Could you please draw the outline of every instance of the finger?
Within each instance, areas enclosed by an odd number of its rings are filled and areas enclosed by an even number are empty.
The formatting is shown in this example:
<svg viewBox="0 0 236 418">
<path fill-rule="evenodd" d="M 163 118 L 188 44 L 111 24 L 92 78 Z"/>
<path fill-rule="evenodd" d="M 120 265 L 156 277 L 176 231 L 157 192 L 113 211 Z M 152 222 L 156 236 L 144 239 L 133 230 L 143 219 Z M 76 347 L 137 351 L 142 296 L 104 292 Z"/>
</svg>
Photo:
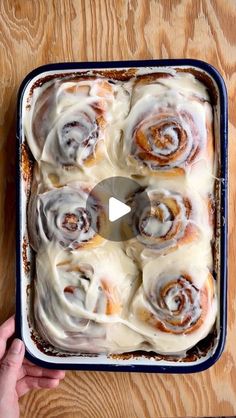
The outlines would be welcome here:
<svg viewBox="0 0 236 418">
<path fill-rule="evenodd" d="M 0 360 L 1 360 L 5 353 L 6 349 L 6 345 L 8 338 L 12 336 L 14 334 L 15 328 L 15 320 L 14 315 L 12 316 L 0 326 Z"/>
<path fill-rule="evenodd" d="M 34 365 L 28 364 L 24 364 L 23 366 L 25 375 L 37 377 L 47 377 L 62 380 L 60 379 L 64 379 L 65 375 L 65 373 L 64 371 L 56 370 L 45 369 Z"/>
<path fill-rule="evenodd" d="M 25 358 L 23 363 L 26 364 L 31 365 L 33 367 L 39 367 L 37 365 L 33 363 L 29 360 L 26 358 Z"/>
<path fill-rule="evenodd" d="M 30 390 L 33 389 L 37 389 L 41 388 L 48 389 L 56 388 L 59 384 L 59 379 L 52 379 L 44 377 L 37 377 L 25 376 L 25 377 L 18 381 L 16 385 L 16 389 L 19 397 L 23 396 L 25 394 Z"/>
<path fill-rule="evenodd" d="M 26 364 L 27 365 L 31 365 L 33 367 L 40 367 L 36 365 L 38 364 L 33 363 L 29 360 L 26 358 L 25 357 L 23 364 L 24 362 L 24 366 Z"/>
<path fill-rule="evenodd" d="M 14 339 L 6 355 L 1 362 L 0 367 L 0 392 L 2 396 L 4 393 L 15 389 L 16 382 L 18 377 L 19 371 L 22 365 L 23 360 L 25 351 L 24 345 L 22 341 L 18 339 Z"/>
</svg>

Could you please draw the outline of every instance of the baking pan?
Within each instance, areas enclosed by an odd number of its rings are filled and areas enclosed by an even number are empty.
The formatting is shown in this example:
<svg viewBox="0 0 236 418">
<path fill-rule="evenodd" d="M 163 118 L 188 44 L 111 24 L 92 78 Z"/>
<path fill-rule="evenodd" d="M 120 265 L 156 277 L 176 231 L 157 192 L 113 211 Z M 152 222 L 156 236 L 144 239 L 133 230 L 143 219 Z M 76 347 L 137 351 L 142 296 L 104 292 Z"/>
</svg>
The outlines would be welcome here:
<svg viewBox="0 0 236 418">
<path fill-rule="evenodd" d="M 72 63 L 62 63 L 45 65 L 34 70 L 26 76 L 19 89 L 17 117 L 17 146 L 18 150 L 17 169 L 17 219 L 16 242 L 16 328 L 17 336 L 24 341 L 26 348 L 26 357 L 34 363 L 44 367 L 51 368 L 82 370 L 153 372 L 176 373 L 188 373 L 199 372 L 208 368 L 214 364 L 220 356 L 224 347 L 226 335 L 227 311 L 227 188 L 227 149 L 227 94 L 223 79 L 214 67 L 202 61 L 187 59 L 173 60 L 162 60 Z M 55 353 L 45 345 L 43 350 L 36 337 L 30 319 L 30 303 L 34 266 L 34 258 L 27 240 L 26 212 L 30 181 L 30 155 L 26 151 L 25 140 L 22 127 L 23 108 L 27 105 L 26 98 L 33 84 L 43 77 L 54 74 L 78 73 L 87 70 L 95 71 L 104 70 L 124 70 L 144 67 L 150 68 L 157 67 L 156 71 L 161 71 L 164 67 L 181 69 L 182 71 L 190 69 L 209 86 L 213 94 L 215 142 L 215 150 L 218 164 L 216 195 L 217 200 L 216 217 L 216 251 L 214 271 L 216 277 L 219 306 L 215 332 L 208 337 L 195 348 L 191 350 L 186 359 L 180 359 L 141 352 L 139 353 L 115 356 L 103 355 L 71 355 Z"/>
</svg>

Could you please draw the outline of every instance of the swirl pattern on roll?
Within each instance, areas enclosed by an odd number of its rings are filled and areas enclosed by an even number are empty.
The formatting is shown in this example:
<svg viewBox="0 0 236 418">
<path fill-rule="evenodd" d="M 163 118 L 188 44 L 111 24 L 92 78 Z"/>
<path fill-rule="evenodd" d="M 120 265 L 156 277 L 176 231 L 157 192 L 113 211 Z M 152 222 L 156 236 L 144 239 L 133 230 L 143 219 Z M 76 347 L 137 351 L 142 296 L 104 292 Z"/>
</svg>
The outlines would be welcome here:
<svg viewBox="0 0 236 418">
<path fill-rule="evenodd" d="M 122 97 L 123 92 L 122 88 L 112 84 L 107 79 L 98 79 L 89 77 L 86 79 L 75 79 L 65 82 L 59 80 L 51 82 L 42 91 L 33 103 L 32 118 L 26 126 L 26 130 L 29 134 L 30 142 L 30 146 L 36 160 L 44 161 L 59 167 L 78 167 L 81 169 L 93 165 L 105 156 L 105 130 L 107 123 L 111 120 L 110 110 L 114 101 L 114 96 L 120 94 Z"/>
<path fill-rule="evenodd" d="M 103 240 L 99 235 L 95 233 L 92 223 L 96 223 L 100 228 L 104 221 L 104 215 L 101 203 L 95 196 L 93 196 L 89 187 L 83 186 L 79 184 L 72 184 L 69 186 L 65 186 L 61 188 L 51 190 L 44 193 L 32 196 L 30 201 L 28 213 L 28 221 L 30 232 L 30 242 L 34 249 L 37 251 L 42 243 L 47 244 L 52 241 L 63 247 L 71 250 L 86 247 L 92 247 L 100 244 Z M 89 210 L 86 204 L 88 197 L 90 200 Z"/>
<path fill-rule="evenodd" d="M 206 293 L 208 289 L 208 284 L 212 279 L 210 274 L 207 282 L 207 286 L 200 290 L 196 288 L 187 274 L 182 274 L 177 277 L 167 278 L 161 278 L 155 283 L 155 287 L 149 300 L 151 308 L 155 314 L 155 319 L 152 318 L 156 328 L 165 332 L 171 332 L 175 334 L 193 332 L 193 330 L 201 325 L 204 320 L 205 311 L 204 304 L 205 306 Z M 156 295 L 155 300 L 153 295 Z"/>
<path fill-rule="evenodd" d="M 212 230 L 209 224 L 209 213 L 208 200 L 204 201 L 195 193 L 187 189 L 183 188 L 181 192 L 174 190 L 163 188 L 154 188 L 153 186 L 145 189 L 145 193 L 149 198 L 148 206 L 142 206 L 140 202 L 145 202 L 142 191 L 129 199 L 132 208 L 132 202 L 138 202 L 134 215 L 132 228 L 134 229 L 136 238 L 127 243 L 127 247 L 133 247 L 135 252 L 146 250 L 145 253 L 149 251 L 156 253 L 167 253 L 172 250 L 187 244 L 203 239 L 208 242 L 212 234 Z"/>
<path fill-rule="evenodd" d="M 193 253 L 187 251 L 179 253 L 177 258 L 175 253 L 168 256 L 168 265 L 163 263 L 163 259 L 150 261 L 144 268 L 143 275 L 143 282 L 134 299 L 133 304 L 131 319 L 139 329 L 139 330 L 145 334 L 155 349 L 172 353 L 190 349 L 200 338 L 204 338 L 210 331 L 215 321 L 217 305 L 216 299 L 214 278 L 208 269 L 204 264 L 200 265 L 192 260 Z"/>
<path fill-rule="evenodd" d="M 209 163 L 212 157 L 212 149 L 213 145 L 212 136 L 212 126 L 211 109 L 205 91 L 196 93 L 186 87 L 186 80 L 180 76 L 173 80 L 172 77 L 158 78 L 157 83 L 146 84 L 138 82 L 134 90 L 133 97 L 133 104 L 130 113 L 127 118 L 124 131 L 124 152 L 128 163 L 139 168 L 146 168 L 151 173 L 165 172 L 167 174 L 182 174 L 190 169 L 193 164 L 202 159 Z"/>
</svg>

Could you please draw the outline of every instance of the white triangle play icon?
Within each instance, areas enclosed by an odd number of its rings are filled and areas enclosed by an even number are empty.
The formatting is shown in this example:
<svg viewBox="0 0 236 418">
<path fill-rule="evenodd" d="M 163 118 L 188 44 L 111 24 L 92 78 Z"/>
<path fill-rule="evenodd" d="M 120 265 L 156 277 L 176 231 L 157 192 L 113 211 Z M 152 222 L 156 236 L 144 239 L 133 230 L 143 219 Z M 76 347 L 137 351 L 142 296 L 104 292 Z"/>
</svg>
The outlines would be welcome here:
<svg viewBox="0 0 236 418">
<path fill-rule="evenodd" d="M 127 205 L 117 199 L 113 197 L 112 197 L 110 198 L 109 199 L 109 221 L 112 222 L 113 222 L 125 215 L 131 211 L 131 208 Z"/>
</svg>

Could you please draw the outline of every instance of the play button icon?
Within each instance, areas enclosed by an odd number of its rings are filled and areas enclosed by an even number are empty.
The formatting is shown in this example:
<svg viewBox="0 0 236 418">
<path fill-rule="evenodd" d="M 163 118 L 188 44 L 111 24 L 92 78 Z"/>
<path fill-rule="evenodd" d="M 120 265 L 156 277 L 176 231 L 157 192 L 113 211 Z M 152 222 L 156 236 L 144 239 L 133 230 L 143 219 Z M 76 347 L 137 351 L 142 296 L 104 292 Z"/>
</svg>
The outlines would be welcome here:
<svg viewBox="0 0 236 418">
<path fill-rule="evenodd" d="M 131 207 L 124 203 L 113 197 L 109 198 L 109 221 L 113 222 L 117 220 L 127 214 L 131 211 Z"/>
<path fill-rule="evenodd" d="M 110 177 L 98 183 L 91 191 L 86 203 L 86 208 L 89 213 L 94 213 L 94 210 L 98 211 L 100 216 L 95 219 L 91 219 L 91 226 L 95 232 L 107 240 L 119 242 L 129 240 L 137 235 L 137 223 L 141 212 L 142 214 L 144 207 L 146 211 L 150 206 L 150 202 L 147 194 L 139 183 L 129 178 L 117 176 L 118 177 Z M 97 208 L 94 207 L 94 201 L 98 201 Z"/>
</svg>

